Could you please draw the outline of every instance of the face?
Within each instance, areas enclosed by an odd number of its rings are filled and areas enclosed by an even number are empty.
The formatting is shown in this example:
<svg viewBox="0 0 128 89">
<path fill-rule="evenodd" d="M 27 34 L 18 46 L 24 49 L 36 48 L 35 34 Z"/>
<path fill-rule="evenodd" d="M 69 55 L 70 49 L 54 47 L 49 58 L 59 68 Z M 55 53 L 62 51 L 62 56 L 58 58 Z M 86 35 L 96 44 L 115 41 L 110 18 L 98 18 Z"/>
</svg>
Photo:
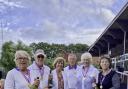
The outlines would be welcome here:
<svg viewBox="0 0 128 89">
<path fill-rule="evenodd" d="M 41 55 L 37 55 L 36 58 L 35 62 L 36 62 L 38 66 L 43 66 L 44 62 L 44 55 L 40 54 Z"/>
<path fill-rule="evenodd" d="M 101 60 L 100 65 L 103 70 L 105 70 L 109 69 L 110 64 L 108 60 L 104 58 L 104 59 Z"/>
<path fill-rule="evenodd" d="M 76 64 L 76 59 L 77 61 L 76 55 L 69 55 L 68 58 L 69 65 L 73 66 L 74 65 Z"/>
<path fill-rule="evenodd" d="M 29 59 L 27 57 L 23 56 L 19 56 L 16 60 L 17 67 L 22 70 L 27 69 L 29 61 Z"/>
<path fill-rule="evenodd" d="M 63 69 L 64 62 L 62 61 L 58 61 L 56 64 L 56 69 L 61 70 Z"/>
<path fill-rule="evenodd" d="M 90 59 L 83 59 L 82 62 L 85 67 L 88 67 L 90 64 Z"/>
</svg>

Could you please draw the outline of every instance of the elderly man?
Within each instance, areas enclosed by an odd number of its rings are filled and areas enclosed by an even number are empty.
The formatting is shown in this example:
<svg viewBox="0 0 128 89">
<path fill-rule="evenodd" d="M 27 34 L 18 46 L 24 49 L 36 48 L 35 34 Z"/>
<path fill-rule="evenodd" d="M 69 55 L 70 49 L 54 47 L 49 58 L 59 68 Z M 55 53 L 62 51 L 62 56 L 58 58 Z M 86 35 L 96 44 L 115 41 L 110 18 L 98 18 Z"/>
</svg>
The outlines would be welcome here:
<svg viewBox="0 0 128 89">
<path fill-rule="evenodd" d="M 76 64 L 77 58 L 75 54 L 72 53 L 68 55 L 68 63 L 69 65 L 68 66 L 64 68 L 64 71 L 66 75 L 67 87 L 66 89 L 81 89 L 79 85 L 79 78 L 78 74 L 79 74 L 80 67 Z"/>
<path fill-rule="evenodd" d="M 48 79 L 50 72 L 50 68 L 48 66 L 44 65 L 44 61 L 46 58 L 46 56 L 43 50 L 42 49 L 38 49 L 35 53 L 34 56 L 35 62 L 34 60 L 33 64 L 28 67 L 30 71 L 31 72 L 33 77 L 32 81 L 33 81 L 37 78 L 41 79 L 40 80 L 40 82 L 39 89 L 43 89 L 48 86 Z"/>
</svg>

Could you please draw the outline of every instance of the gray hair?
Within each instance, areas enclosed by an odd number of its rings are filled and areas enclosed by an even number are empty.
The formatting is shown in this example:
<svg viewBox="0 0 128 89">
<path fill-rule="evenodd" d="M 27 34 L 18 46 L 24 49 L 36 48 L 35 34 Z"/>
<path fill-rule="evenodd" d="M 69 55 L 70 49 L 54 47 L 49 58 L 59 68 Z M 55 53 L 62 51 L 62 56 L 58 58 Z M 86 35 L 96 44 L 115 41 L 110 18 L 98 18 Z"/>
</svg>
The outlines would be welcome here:
<svg viewBox="0 0 128 89">
<path fill-rule="evenodd" d="M 82 54 L 81 57 L 81 62 L 82 62 L 87 59 L 89 59 L 91 63 L 92 59 L 92 55 L 88 52 L 86 52 Z"/>
<path fill-rule="evenodd" d="M 77 60 L 77 57 L 75 53 L 70 53 L 69 55 L 68 53 L 68 58 L 71 56 L 75 57 Z"/>
<path fill-rule="evenodd" d="M 17 58 L 22 57 L 20 56 L 27 57 L 29 60 L 30 62 L 31 58 L 30 56 L 26 51 L 22 50 L 17 50 L 15 54 L 15 59 L 14 60 L 16 63 Z"/>
</svg>

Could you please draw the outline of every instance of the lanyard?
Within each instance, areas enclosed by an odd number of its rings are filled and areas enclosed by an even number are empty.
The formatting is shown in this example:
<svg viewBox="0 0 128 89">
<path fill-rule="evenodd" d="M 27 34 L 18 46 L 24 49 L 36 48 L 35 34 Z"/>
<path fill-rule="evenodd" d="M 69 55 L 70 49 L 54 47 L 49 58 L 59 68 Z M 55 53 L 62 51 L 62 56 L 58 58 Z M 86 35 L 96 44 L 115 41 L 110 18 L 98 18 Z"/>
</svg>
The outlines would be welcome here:
<svg viewBox="0 0 128 89">
<path fill-rule="evenodd" d="M 16 68 L 16 70 L 20 72 L 28 83 L 32 82 L 31 81 L 30 74 L 30 70 L 27 69 L 27 73 L 23 73 L 23 72 L 19 70 L 21 69 Z"/>
<path fill-rule="evenodd" d="M 39 72 L 41 77 L 43 78 L 44 72 L 44 67 L 39 67 L 36 63 L 37 68 L 38 66 Z"/>
<path fill-rule="evenodd" d="M 102 87 L 103 81 L 104 81 L 106 76 L 101 75 L 100 80 L 100 84 Z"/>
<path fill-rule="evenodd" d="M 108 74 L 111 72 L 111 68 L 105 76 L 101 75 L 100 80 L 100 84 L 102 87 L 103 82 Z"/>
<path fill-rule="evenodd" d="M 89 69 L 89 66 L 86 70 L 86 72 L 84 67 L 82 71 L 82 72 L 84 79 L 86 77 Z"/>
</svg>

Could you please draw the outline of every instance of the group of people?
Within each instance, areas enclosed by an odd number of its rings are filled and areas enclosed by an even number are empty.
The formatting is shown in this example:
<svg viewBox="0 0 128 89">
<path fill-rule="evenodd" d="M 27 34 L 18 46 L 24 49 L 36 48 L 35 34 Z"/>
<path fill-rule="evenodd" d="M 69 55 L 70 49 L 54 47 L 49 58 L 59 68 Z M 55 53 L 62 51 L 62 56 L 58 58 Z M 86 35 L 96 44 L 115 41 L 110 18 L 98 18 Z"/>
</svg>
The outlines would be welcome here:
<svg viewBox="0 0 128 89">
<path fill-rule="evenodd" d="M 46 55 L 42 49 L 38 49 L 35 53 L 34 56 L 35 62 L 34 60 L 33 64 L 29 65 L 30 59 L 31 58 L 29 54 L 25 51 L 24 50 L 20 50 L 16 51 L 14 60 L 16 65 L 16 68 L 14 68 L 8 72 L 5 80 L 4 89 L 119 89 L 120 85 L 120 79 L 118 75 L 111 67 L 111 59 L 107 57 L 101 57 L 100 62 L 101 71 L 100 71 L 91 64 L 92 59 L 92 55 L 91 54 L 87 52 L 82 54 L 81 57 L 81 61 L 79 66 L 77 63 L 77 58 L 76 54 L 72 53 L 71 52 L 68 56 L 68 64 L 65 68 L 65 60 L 63 57 L 59 57 L 55 58 L 53 65 L 54 66 L 54 70 L 51 71 L 49 67 L 48 66 L 44 64 L 45 58 L 46 60 Z M 50 79 L 51 81 L 51 82 L 49 81 Z"/>
</svg>

